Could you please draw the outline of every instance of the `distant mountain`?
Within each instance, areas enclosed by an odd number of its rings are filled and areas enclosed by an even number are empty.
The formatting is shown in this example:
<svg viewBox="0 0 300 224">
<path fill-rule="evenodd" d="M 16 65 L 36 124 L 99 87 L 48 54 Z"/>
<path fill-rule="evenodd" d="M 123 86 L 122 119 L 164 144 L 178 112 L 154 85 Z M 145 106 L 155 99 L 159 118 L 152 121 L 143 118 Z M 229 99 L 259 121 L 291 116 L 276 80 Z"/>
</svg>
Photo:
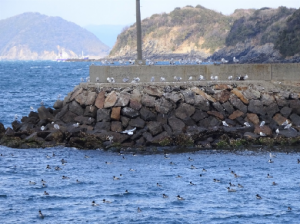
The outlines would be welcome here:
<svg viewBox="0 0 300 224">
<path fill-rule="evenodd" d="M 0 59 L 17 60 L 51 60 L 56 59 L 57 55 L 61 54 L 65 57 L 69 57 L 76 58 L 81 56 L 83 51 L 84 55 L 103 57 L 109 53 L 109 47 L 102 43 L 96 36 L 85 29 L 71 22 L 69 22 L 59 17 L 51 17 L 37 13 L 25 13 L 4 20 L 0 20 Z"/>
<path fill-rule="evenodd" d="M 100 40 L 111 48 L 113 47 L 117 39 L 117 37 L 122 31 L 126 25 L 88 25 L 84 27 L 84 28 L 96 35 Z"/>
</svg>

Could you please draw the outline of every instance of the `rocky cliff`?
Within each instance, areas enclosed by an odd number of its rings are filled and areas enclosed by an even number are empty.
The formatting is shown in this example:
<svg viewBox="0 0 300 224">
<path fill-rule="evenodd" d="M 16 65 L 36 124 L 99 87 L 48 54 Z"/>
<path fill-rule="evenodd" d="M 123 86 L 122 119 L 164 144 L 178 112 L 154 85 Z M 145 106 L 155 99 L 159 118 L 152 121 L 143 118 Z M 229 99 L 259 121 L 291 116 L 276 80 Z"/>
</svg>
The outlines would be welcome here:
<svg viewBox="0 0 300 224">
<path fill-rule="evenodd" d="M 85 55 L 102 57 L 108 54 L 109 48 L 100 41 L 96 36 L 77 25 L 71 22 L 66 21 L 59 17 L 51 17 L 39 14 L 40 13 L 26 13 L 16 16 L 0 21 L 0 59 L 11 60 L 53 60 L 60 54 L 65 58 L 76 58 L 82 55 L 82 50 Z"/>
<path fill-rule="evenodd" d="M 202 57 L 207 57 L 219 49 L 225 46 L 225 40 L 235 19 L 239 18 L 242 15 L 246 15 L 251 14 L 253 10 L 237 10 L 237 13 L 230 16 L 226 16 L 198 5 L 195 7 L 189 6 L 182 8 L 177 8 L 168 14 L 164 13 L 160 14 L 155 14 L 150 17 L 142 21 L 143 43 L 143 50 L 145 57 L 152 57 L 158 55 L 180 55 L 193 54 Z M 119 35 L 117 41 L 110 54 L 111 57 L 133 57 L 136 53 L 136 26 L 134 24 Z"/>
<path fill-rule="evenodd" d="M 198 5 L 195 8 L 190 6 L 182 8 L 177 8 L 168 14 L 164 13 L 160 14 L 156 14 L 142 21 L 143 39 L 143 50 L 146 58 L 163 58 L 197 57 L 208 58 L 219 62 L 223 57 L 231 63 L 234 57 L 238 58 L 241 63 L 261 63 L 284 62 L 295 62 L 300 61 L 299 54 L 299 37 L 298 33 L 299 10 L 280 7 L 275 9 L 269 8 L 264 8 L 257 10 L 250 10 L 238 9 L 232 15 L 226 16 Z M 119 35 L 115 45 L 110 53 L 110 57 L 118 57 L 133 58 L 136 54 L 136 28 L 134 24 Z M 290 53 L 286 55 L 286 49 L 290 49 Z"/>
<path fill-rule="evenodd" d="M 300 145 L 300 90 L 278 84 L 274 85 L 267 82 L 228 82 L 227 83 L 209 82 L 169 83 L 153 85 L 143 84 L 125 84 L 113 86 L 88 83 L 83 83 L 68 94 L 63 101 L 58 100 L 54 105 L 54 109 L 41 106 L 37 112 L 32 112 L 27 116 L 12 122 L 12 128 L 5 129 L 0 123 L 0 144 L 11 147 L 22 148 L 51 147 L 59 145 L 84 149 L 94 149 L 98 148 L 124 150 L 133 148 L 138 151 L 148 149 L 144 146 L 150 146 L 152 152 L 163 146 L 172 146 L 185 149 L 189 146 L 195 148 L 235 148 L 245 146 L 258 145 L 277 146 Z"/>
</svg>

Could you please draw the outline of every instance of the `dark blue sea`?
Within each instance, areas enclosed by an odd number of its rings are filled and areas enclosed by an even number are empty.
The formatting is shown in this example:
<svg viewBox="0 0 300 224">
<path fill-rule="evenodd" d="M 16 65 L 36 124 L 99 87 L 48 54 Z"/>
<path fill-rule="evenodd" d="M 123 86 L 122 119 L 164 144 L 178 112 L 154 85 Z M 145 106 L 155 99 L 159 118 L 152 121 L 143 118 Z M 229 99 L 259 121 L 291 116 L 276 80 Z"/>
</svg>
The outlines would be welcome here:
<svg viewBox="0 0 300 224">
<path fill-rule="evenodd" d="M 264 150 L 230 152 L 223 150 L 212 150 L 187 153 L 144 155 L 120 154 L 101 150 L 80 150 L 60 147 L 43 149 L 13 149 L 0 146 L 0 223 L 231 223 L 300 223 L 300 164 L 296 163 L 300 156 L 296 153 L 274 153 L 273 163 L 269 163 L 270 153 Z M 37 109 L 43 99 L 45 106 L 51 107 L 60 94 L 62 99 L 80 83 L 81 78 L 87 78 L 90 62 L 64 63 L 44 61 L 42 62 L 0 62 L 0 122 L 9 127 L 16 113 L 20 117 L 28 115 L 31 106 Z M 229 183 L 235 184 L 231 188 L 237 192 L 228 192 Z M 39 209 L 43 213 L 44 219 L 39 218 Z M 67 161 L 64 165 L 60 162 L 63 159 Z M 177 195 L 181 196 L 184 200 L 178 200 Z M 91 206 L 93 200 L 98 206 Z M 163 199 L 163 193 L 169 197 Z M 260 195 L 261 199 L 257 199 L 256 194 Z M 103 199 L 110 202 L 103 204 Z M 238 184 L 244 187 L 239 189 Z M 113 175 L 119 179 L 114 180 Z M 45 182 L 43 188 L 42 178 Z M 45 190 L 49 195 L 44 195 Z M 29 184 L 30 181 L 37 184 Z"/>
</svg>

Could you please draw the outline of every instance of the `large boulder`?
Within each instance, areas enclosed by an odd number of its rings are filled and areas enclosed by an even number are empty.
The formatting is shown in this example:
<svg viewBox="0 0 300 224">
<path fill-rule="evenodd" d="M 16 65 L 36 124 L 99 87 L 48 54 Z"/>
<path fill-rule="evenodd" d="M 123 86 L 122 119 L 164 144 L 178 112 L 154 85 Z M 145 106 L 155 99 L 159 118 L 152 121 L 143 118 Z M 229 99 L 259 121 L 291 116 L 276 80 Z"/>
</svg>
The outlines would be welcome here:
<svg viewBox="0 0 300 224">
<path fill-rule="evenodd" d="M 231 94 L 228 90 L 225 90 L 215 93 L 214 98 L 218 101 L 216 102 L 224 103 L 228 101 L 230 97 Z"/>
<path fill-rule="evenodd" d="M 196 122 L 197 122 L 203 119 L 208 117 L 208 116 L 207 112 L 202 111 L 197 109 L 193 115 L 192 114 L 192 119 Z"/>
<path fill-rule="evenodd" d="M 291 115 L 292 109 L 291 108 L 284 106 L 286 107 L 283 107 L 280 111 L 281 114 L 285 117 L 289 117 L 290 113 Z"/>
<path fill-rule="evenodd" d="M 292 112 L 297 114 L 300 115 L 300 100 L 291 100 L 290 103 L 290 108 L 292 108 Z"/>
<path fill-rule="evenodd" d="M 40 120 L 47 119 L 52 120 L 54 119 L 53 115 L 48 111 L 50 110 L 48 110 L 43 106 L 42 106 L 38 108 L 38 115 Z"/>
<path fill-rule="evenodd" d="M 239 90 L 235 88 L 235 90 L 234 88 L 231 92 L 237 96 L 244 104 L 249 104 L 249 103 L 248 99 L 244 97 L 244 96 Z"/>
<path fill-rule="evenodd" d="M 160 97 L 164 94 L 155 86 L 149 86 L 144 88 L 144 92 L 148 94 L 148 95 Z"/>
<path fill-rule="evenodd" d="M 162 132 L 163 130 L 161 123 L 154 121 L 150 121 L 147 125 L 148 128 L 150 133 L 154 136 Z"/>
<path fill-rule="evenodd" d="M 179 119 L 175 117 L 172 117 L 168 119 L 168 123 L 171 128 L 172 128 L 173 132 L 182 132 L 184 127 L 185 127 L 185 126 L 184 122 Z"/>
<path fill-rule="evenodd" d="M 257 115 L 252 113 L 247 113 L 247 119 L 252 123 L 256 125 L 258 125 L 260 123 L 259 119 Z"/>
<path fill-rule="evenodd" d="M 96 118 L 97 113 L 97 109 L 98 110 L 96 106 L 89 105 L 91 106 L 87 106 L 84 111 L 84 116 L 89 117 Z"/>
<path fill-rule="evenodd" d="M 217 111 L 208 111 L 207 113 L 210 115 L 212 115 L 222 120 L 224 119 L 224 115 L 221 113 Z"/>
<path fill-rule="evenodd" d="M 69 105 L 69 111 L 74 113 L 75 114 L 79 115 L 77 116 L 83 115 L 84 111 L 82 107 L 75 101 L 71 101 L 73 102 Z"/>
<path fill-rule="evenodd" d="M 298 115 L 293 113 L 290 117 L 291 120 L 294 125 L 300 126 L 300 116 L 298 116 Z"/>
<path fill-rule="evenodd" d="M 166 113 L 170 112 L 173 107 L 171 103 L 167 100 L 164 98 L 160 98 L 160 99 L 156 101 L 155 106 L 156 111 L 163 114 L 168 114 Z"/>
<path fill-rule="evenodd" d="M 155 113 L 144 107 L 142 107 L 142 109 L 140 111 L 140 115 L 143 120 L 148 121 L 155 121 L 157 116 L 156 113 Z"/>
<path fill-rule="evenodd" d="M 120 116 L 121 111 L 121 107 L 113 107 L 112 110 L 111 115 L 111 119 L 114 120 L 120 120 L 121 114 Z"/>
<path fill-rule="evenodd" d="M 98 109 L 97 114 L 97 122 L 104 121 L 110 121 L 111 119 L 110 112 L 111 114 L 111 109 Z"/>
<path fill-rule="evenodd" d="M 106 131 L 110 131 L 111 127 L 111 126 L 110 122 L 105 122 L 105 121 L 103 122 L 97 122 L 94 128 L 95 131 L 98 132 Z"/>
<path fill-rule="evenodd" d="M 97 93 L 95 92 L 89 92 L 86 98 L 85 104 L 86 106 L 93 105 L 95 102 L 97 95 Z"/>
<path fill-rule="evenodd" d="M 156 99 L 155 97 L 147 95 L 146 93 L 145 96 L 144 94 L 141 100 L 142 104 L 143 105 L 147 107 L 155 107 Z"/>
<path fill-rule="evenodd" d="M 140 128 L 144 128 L 145 124 L 145 121 L 143 120 L 139 117 L 138 117 L 134 119 L 131 119 L 129 122 L 129 124 L 130 126 Z"/>
<path fill-rule="evenodd" d="M 117 100 L 117 95 L 115 91 L 112 91 L 112 92 L 108 94 L 105 100 L 104 104 L 104 108 L 110 108 L 114 106 Z"/>
<path fill-rule="evenodd" d="M 116 132 L 122 132 L 122 123 L 118 121 L 112 121 L 111 124 L 111 131 Z"/>
<path fill-rule="evenodd" d="M 76 114 L 70 111 L 67 111 L 61 118 L 60 120 L 66 123 L 74 122 L 74 119 L 79 115 L 77 114 Z"/>
<path fill-rule="evenodd" d="M 135 89 L 132 92 L 130 99 L 130 105 L 129 105 L 132 109 L 137 110 L 137 111 L 141 109 L 142 106 L 141 101 L 141 95 L 139 90 Z"/>
<path fill-rule="evenodd" d="M 53 108 L 56 109 L 61 109 L 63 106 L 63 101 L 59 100 L 58 100 L 54 103 Z"/>
<path fill-rule="evenodd" d="M 176 92 L 172 92 L 170 93 L 165 93 L 164 96 L 165 98 L 175 103 L 179 102 L 178 101 L 182 99 L 182 95 L 180 93 Z"/>
<path fill-rule="evenodd" d="M 230 99 L 230 103 L 237 109 L 243 112 L 243 113 L 247 113 L 247 106 L 243 104 L 243 102 L 235 95 L 231 95 Z"/>
<path fill-rule="evenodd" d="M 129 104 L 130 98 L 131 97 L 129 93 L 125 92 L 121 92 L 115 105 L 113 106 L 118 107 L 124 107 L 128 105 Z"/>
<path fill-rule="evenodd" d="M 129 107 L 124 107 L 123 109 L 122 107 L 121 113 L 122 115 L 127 117 L 130 118 L 135 118 L 139 116 L 139 112 Z"/>
<path fill-rule="evenodd" d="M 273 95 L 268 93 L 262 93 L 261 96 L 261 101 L 263 104 L 264 105 L 268 106 L 274 103 L 275 101 L 275 99 Z"/>
<path fill-rule="evenodd" d="M 189 90 L 184 90 L 186 91 L 182 91 L 182 94 L 184 98 L 184 101 L 188 104 L 192 104 L 192 106 L 195 102 L 195 94 L 194 92 Z"/>
<path fill-rule="evenodd" d="M 183 103 L 176 109 L 175 114 L 175 115 L 178 119 L 179 118 L 183 120 L 187 118 L 192 116 L 194 114 L 195 110 L 195 108 L 189 104 L 185 103 Z"/>
<path fill-rule="evenodd" d="M 261 115 L 265 115 L 266 113 L 265 109 L 262 102 L 259 100 L 250 100 L 248 107 L 248 111 L 253 113 Z"/>
<path fill-rule="evenodd" d="M 104 107 L 105 97 L 105 93 L 106 92 L 102 91 L 100 92 L 99 92 L 97 97 L 95 101 L 95 105 L 98 109 L 102 109 Z"/>
<path fill-rule="evenodd" d="M 233 107 L 229 101 L 228 101 L 223 104 L 222 105 L 225 110 L 228 114 L 232 114 L 234 112 L 234 108 Z"/>
</svg>

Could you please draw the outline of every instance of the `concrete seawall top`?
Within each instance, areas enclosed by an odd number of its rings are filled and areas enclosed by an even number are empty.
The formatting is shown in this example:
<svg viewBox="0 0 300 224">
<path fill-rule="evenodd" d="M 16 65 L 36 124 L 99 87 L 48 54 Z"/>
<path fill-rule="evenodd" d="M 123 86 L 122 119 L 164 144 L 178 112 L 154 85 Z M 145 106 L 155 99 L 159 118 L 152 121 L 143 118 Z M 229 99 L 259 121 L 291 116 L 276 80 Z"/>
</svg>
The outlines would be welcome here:
<svg viewBox="0 0 300 224">
<path fill-rule="evenodd" d="M 142 66 L 137 65 L 127 66 L 96 66 L 94 65 L 90 66 L 90 82 L 96 82 L 97 78 L 99 83 L 107 83 L 107 77 L 113 77 L 116 83 L 123 83 L 123 78 L 128 78 L 131 80 L 136 77 L 140 77 L 140 82 L 150 82 L 151 77 L 154 77 L 155 81 L 159 83 L 160 77 L 164 77 L 167 82 L 174 82 L 174 76 L 181 77 L 183 82 L 188 80 L 191 76 L 193 81 L 198 80 L 201 74 L 205 80 L 210 80 L 211 75 L 218 76 L 218 80 L 228 80 L 228 76 L 233 76 L 233 78 L 240 76 L 248 75 L 250 80 L 274 81 L 287 82 L 291 82 L 295 85 L 300 85 L 300 64 L 296 64 L 237 64 L 205 65 L 164 65 Z"/>
</svg>

